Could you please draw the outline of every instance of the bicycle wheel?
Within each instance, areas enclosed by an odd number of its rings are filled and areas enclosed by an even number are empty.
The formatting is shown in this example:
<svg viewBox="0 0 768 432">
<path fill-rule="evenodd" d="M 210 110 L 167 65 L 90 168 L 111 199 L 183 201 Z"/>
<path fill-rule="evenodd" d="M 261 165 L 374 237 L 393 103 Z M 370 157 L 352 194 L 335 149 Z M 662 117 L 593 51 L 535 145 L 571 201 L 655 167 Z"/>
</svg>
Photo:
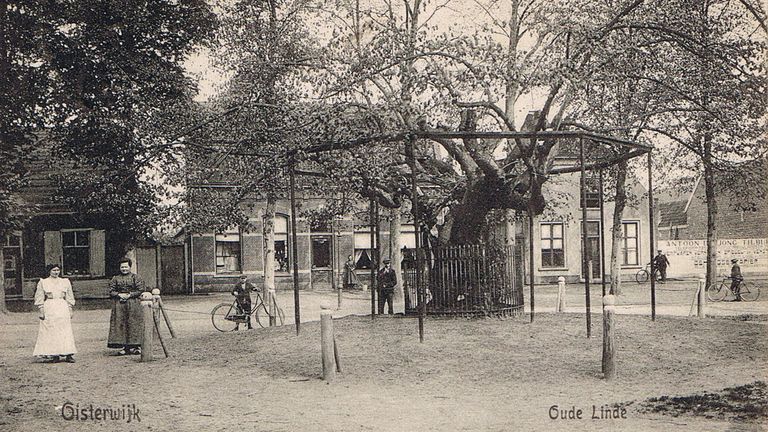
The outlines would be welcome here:
<svg viewBox="0 0 768 432">
<path fill-rule="evenodd" d="M 260 302 L 252 311 L 255 315 L 256 321 L 260 327 L 269 327 L 269 314 L 263 302 Z"/>
<path fill-rule="evenodd" d="M 741 282 L 739 289 L 739 294 L 740 298 L 744 301 L 755 301 L 759 296 L 759 288 L 750 283 L 745 282 Z"/>
<path fill-rule="evenodd" d="M 647 282 L 649 278 L 649 274 L 647 270 L 643 269 L 641 269 L 636 273 L 635 278 L 637 282 L 637 283 L 641 284 Z"/>
<path fill-rule="evenodd" d="M 727 293 L 727 289 L 724 284 L 720 283 L 715 283 L 710 286 L 707 290 L 707 297 L 710 301 L 715 302 L 720 301 L 724 299 Z"/>
<path fill-rule="evenodd" d="M 212 325 L 218 330 L 222 332 L 227 332 L 234 331 L 238 324 L 233 320 L 236 311 L 232 303 L 222 303 L 213 308 L 211 315 Z"/>
</svg>

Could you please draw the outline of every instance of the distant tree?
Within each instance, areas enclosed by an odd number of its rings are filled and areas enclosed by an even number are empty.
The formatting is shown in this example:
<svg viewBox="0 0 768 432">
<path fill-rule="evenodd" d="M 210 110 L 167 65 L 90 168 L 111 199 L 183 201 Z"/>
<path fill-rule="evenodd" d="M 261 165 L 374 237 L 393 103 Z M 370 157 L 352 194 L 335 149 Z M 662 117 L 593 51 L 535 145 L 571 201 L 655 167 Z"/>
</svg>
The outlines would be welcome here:
<svg viewBox="0 0 768 432">
<path fill-rule="evenodd" d="M 747 163 L 766 157 L 766 92 L 768 82 L 765 71 L 766 37 L 765 14 L 760 4 L 747 0 L 736 2 L 721 1 L 661 0 L 647 5 L 660 12 L 639 17 L 626 25 L 650 34 L 645 44 L 648 54 L 656 60 L 653 68 L 632 73 L 629 78 L 654 84 L 658 88 L 656 110 L 663 113 L 645 127 L 646 133 L 655 139 L 672 143 L 664 158 L 655 158 L 661 163 L 656 172 L 685 170 L 703 175 L 707 208 L 707 286 L 716 280 L 718 193 L 734 192 L 735 201 L 745 208 L 754 207 L 754 201 L 765 198 L 766 188 L 763 171 L 754 168 L 761 164 Z M 729 187 L 720 188 L 717 178 L 728 178 Z"/>
</svg>

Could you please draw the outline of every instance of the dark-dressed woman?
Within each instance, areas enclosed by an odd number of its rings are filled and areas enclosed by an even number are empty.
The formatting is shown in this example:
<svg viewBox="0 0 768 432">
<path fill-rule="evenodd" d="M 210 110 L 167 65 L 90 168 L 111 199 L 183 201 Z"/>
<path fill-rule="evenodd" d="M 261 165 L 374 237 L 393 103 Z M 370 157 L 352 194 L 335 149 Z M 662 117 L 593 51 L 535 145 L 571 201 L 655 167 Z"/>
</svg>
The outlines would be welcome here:
<svg viewBox="0 0 768 432">
<path fill-rule="evenodd" d="M 61 270 L 61 266 L 57 264 L 48 264 L 46 268 L 48 277 L 40 280 L 37 285 L 34 304 L 38 307 L 40 323 L 36 344 L 32 355 L 38 356 L 52 362 L 64 361 L 71 363 L 75 362 L 73 354 L 77 353 L 71 324 L 72 308 L 76 305 L 71 284 L 68 279 L 59 277 Z"/>
<path fill-rule="evenodd" d="M 120 348 L 118 355 L 135 354 L 140 354 L 144 327 L 143 314 L 139 298 L 147 289 L 143 281 L 131 272 L 132 261 L 128 258 L 123 258 L 119 263 L 120 274 L 113 277 L 109 284 L 109 293 L 113 301 L 110 320 L 108 343 L 108 348 Z"/>
<path fill-rule="evenodd" d="M 352 255 L 349 255 L 347 261 L 344 265 L 343 284 L 344 289 L 355 289 L 357 284 L 359 283 L 357 276 L 355 273 L 355 268 L 356 266 L 354 261 Z"/>
</svg>

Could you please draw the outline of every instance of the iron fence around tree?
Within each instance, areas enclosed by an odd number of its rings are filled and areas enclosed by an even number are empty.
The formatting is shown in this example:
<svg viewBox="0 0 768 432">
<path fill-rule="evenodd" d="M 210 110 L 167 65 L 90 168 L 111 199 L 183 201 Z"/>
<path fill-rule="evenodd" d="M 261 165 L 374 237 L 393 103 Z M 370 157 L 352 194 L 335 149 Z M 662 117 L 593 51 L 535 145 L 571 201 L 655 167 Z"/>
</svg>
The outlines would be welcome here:
<svg viewBox="0 0 768 432">
<path fill-rule="evenodd" d="M 461 245 L 459 246 L 447 246 L 424 251 L 422 257 L 425 257 L 422 268 L 422 283 L 426 290 L 426 313 L 430 315 L 463 316 L 503 316 L 523 313 L 523 266 L 514 263 L 521 263 L 522 251 L 517 246 Z M 405 261 L 403 273 L 406 313 L 417 313 L 418 301 L 416 286 L 416 267 L 414 261 Z"/>
</svg>

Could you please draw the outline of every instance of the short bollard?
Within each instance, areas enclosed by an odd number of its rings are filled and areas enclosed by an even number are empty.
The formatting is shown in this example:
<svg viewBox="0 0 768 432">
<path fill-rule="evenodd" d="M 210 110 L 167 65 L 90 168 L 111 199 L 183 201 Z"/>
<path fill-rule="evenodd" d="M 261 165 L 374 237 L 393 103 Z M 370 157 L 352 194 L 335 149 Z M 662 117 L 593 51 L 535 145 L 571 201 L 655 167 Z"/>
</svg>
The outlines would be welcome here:
<svg viewBox="0 0 768 432">
<path fill-rule="evenodd" d="M 333 321 L 331 307 L 328 303 L 324 302 L 321 305 L 321 345 L 322 359 L 323 379 L 326 381 L 331 381 L 335 378 L 336 368 L 334 354 L 334 340 Z"/>
<path fill-rule="evenodd" d="M 558 291 L 556 308 L 556 312 L 565 312 L 566 303 L 565 298 L 566 291 L 565 278 L 561 275 L 558 279 Z"/>
<path fill-rule="evenodd" d="M 160 290 L 156 288 L 152 290 L 153 297 L 156 301 L 156 305 L 159 309 L 169 330 L 170 334 L 172 338 L 176 338 L 176 334 L 169 318 L 164 308 L 163 302 L 160 296 Z"/>
<path fill-rule="evenodd" d="M 602 370 L 604 374 L 604 378 L 608 380 L 615 378 L 615 357 L 616 355 L 613 337 L 614 325 L 614 316 L 616 299 L 614 295 L 609 295 L 603 296 L 603 342 L 602 365 Z"/>
<path fill-rule="evenodd" d="M 698 278 L 698 294 L 697 313 L 698 318 L 706 318 L 706 297 L 705 280 L 702 278 Z"/>
<path fill-rule="evenodd" d="M 153 361 L 152 348 L 152 342 L 154 330 L 154 324 L 153 297 L 151 293 L 147 292 L 143 292 L 140 297 L 143 314 L 143 334 L 141 346 L 141 355 L 140 362 Z"/>
<path fill-rule="evenodd" d="M 268 289 L 268 299 L 269 305 L 268 309 L 269 317 L 269 326 L 271 327 L 276 325 L 276 311 L 275 304 L 276 306 L 275 293 L 275 289 Z"/>
</svg>

